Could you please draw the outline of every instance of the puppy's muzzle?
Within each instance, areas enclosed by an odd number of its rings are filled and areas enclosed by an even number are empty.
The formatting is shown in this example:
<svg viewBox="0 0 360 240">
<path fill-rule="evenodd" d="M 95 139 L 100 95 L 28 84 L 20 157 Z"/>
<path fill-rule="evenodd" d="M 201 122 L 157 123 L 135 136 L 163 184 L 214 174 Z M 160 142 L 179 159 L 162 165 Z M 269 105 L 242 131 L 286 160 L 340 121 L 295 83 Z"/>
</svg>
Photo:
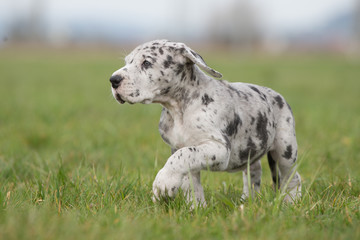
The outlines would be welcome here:
<svg viewBox="0 0 360 240">
<path fill-rule="evenodd" d="M 121 81 L 125 78 L 119 75 L 113 75 L 112 77 L 111 75 L 110 81 L 113 88 L 116 89 L 120 86 L 121 82 Z"/>
</svg>

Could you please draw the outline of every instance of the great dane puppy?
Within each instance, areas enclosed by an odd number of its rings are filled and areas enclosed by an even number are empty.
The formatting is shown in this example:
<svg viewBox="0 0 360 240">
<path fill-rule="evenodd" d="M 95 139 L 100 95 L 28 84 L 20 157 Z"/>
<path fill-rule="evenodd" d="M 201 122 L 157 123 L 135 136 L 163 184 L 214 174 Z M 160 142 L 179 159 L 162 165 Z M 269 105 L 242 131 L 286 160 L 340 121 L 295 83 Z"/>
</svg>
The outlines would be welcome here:
<svg viewBox="0 0 360 240">
<path fill-rule="evenodd" d="M 153 201 L 165 196 L 174 198 L 180 187 L 186 195 L 188 201 L 205 206 L 204 192 L 200 182 L 200 170 L 223 171 L 232 172 L 243 171 L 243 198 L 248 196 L 254 191 L 259 192 L 261 180 L 261 157 L 267 154 L 268 160 L 272 175 L 274 186 L 283 189 L 287 194 L 284 200 L 292 202 L 301 196 L 301 181 L 300 176 L 295 169 L 297 158 L 297 147 L 294 118 L 290 107 L 280 94 L 269 88 L 246 83 L 231 83 L 209 77 L 222 78 L 221 74 L 208 66 L 200 55 L 182 43 L 177 43 L 164 40 L 155 40 L 139 46 L 132 51 L 125 59 L 126 65 L 113 73 L 110 79 L 113 95 L 119 103 L 158 103 L 163 106 L 159 126 L 160 133 L 164 141 L 171 147 L 172 153 L 165 165 L 158 173 L 153 184 Z M 247 169 L 248 161 L 250 166 L 250 174 L 251 184 L 248 183 Z"/>
</svg>

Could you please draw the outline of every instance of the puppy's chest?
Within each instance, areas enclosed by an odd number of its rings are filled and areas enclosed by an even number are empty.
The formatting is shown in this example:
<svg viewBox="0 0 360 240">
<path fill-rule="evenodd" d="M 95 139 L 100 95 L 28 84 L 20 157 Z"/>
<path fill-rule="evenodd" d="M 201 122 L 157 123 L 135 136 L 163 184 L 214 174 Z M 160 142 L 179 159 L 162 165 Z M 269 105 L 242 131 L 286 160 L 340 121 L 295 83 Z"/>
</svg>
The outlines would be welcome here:
<svg viewBox="0 0 360 240">
<path fill-rule="evenodd" d="M 179 149 L 186 146 L 192 145 L 192 143 L 195 139 L 190 129 L 187 128 L 180 119 L 175 118 L 175 119 L 167 113 L 163 113 L 160 120 L 159 127 L 159 131 L 164 141 L 173 148 L 178 149 Z"/>
</svg>

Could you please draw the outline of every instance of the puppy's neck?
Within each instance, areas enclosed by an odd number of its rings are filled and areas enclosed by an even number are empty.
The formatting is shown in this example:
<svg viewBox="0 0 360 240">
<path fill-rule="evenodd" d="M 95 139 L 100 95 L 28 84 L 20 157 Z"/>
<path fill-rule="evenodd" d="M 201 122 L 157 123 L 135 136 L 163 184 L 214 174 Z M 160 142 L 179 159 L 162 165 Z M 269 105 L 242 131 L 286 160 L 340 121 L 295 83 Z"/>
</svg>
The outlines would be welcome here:
<svg viewBox="0 0 360 240">
<path fill-rule="evenodd" d="M 192 64 L 188 67 L 188 71 L 185 72 L 185 75 L 179 74 L 175 79 L 171 80 L 172 85 L 162 90 L 163 94 L 160 93 L 158 97 L 152 102 L 159 103 L 166 108 L 171 112 L 183 113 L 187 108 L 190 105 L 199 98 L 199 91 L 207 86 L 213 79 L 200 70 L 198 66 Z"/>
</svg>

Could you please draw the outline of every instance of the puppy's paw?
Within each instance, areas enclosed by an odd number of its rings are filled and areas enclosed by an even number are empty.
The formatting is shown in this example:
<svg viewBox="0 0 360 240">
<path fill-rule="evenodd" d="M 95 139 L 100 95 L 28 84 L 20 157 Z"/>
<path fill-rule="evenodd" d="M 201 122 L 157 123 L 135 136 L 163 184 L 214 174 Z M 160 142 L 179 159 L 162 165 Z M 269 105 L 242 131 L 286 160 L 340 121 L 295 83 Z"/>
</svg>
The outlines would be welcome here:
<svg viewBox="0 0 360 240">
<path fill-rule="evenodd" d="M 182 184 L 183 175 L 178 173 L 172 172 L 166 169 L 167 168 L 162 168 L 158 173 L 153 183 L 153 194 L 154 194 L 153 198 L 152 198 L 154 202 L 160 200 L 160 198 L 164 197 L 168 197 L 173 198 L 175 197 L 179 189 Z"/>
</svg>

